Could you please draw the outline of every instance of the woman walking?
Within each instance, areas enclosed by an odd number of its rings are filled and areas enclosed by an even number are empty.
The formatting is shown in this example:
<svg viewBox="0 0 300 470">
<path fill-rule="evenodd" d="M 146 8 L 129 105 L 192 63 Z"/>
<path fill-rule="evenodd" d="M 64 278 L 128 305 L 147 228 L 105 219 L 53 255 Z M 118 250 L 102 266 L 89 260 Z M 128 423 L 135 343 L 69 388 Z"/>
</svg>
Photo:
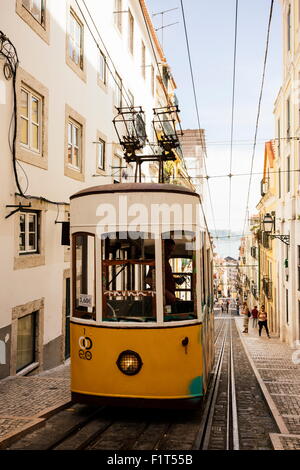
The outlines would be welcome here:
<svg viewBox="0 0 300 470">
<path fill-rule="evenodd" d="M 267 312 L 265 311 L 265 307 L 266 306 L 262 305 L 260 310 L 258 314 L 259 335 L 261 337 L 262 328 L 264 327 L 266 331 L 268 338 L 270 338 L 267 322 Z"/>
<path fill-rule="evenodd" d="M 243 333 L 248 333 L 248 328 L 250 312 L 246 302 L 243 303 L 243 308 L 242 313 L 244 316 L 243 328 L 244 327 Z"/>
</svg>

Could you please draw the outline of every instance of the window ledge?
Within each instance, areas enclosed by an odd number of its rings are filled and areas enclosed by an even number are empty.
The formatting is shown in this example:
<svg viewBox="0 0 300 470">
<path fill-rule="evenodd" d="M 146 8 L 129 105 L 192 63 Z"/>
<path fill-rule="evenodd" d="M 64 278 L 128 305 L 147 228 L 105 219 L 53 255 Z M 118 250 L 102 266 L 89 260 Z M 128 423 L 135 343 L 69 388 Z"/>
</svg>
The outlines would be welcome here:
<svg viewBox="0 0 300 470">
<path fill-rule="evenodd" d="M 14 259 L 14 270 L 31 268 L 40 266 L 45 265 L 45 256 L 41 254 L 28 255 L 22 254 L 24 255 L 16 256 Z"/>
<path fill-rule="evenodd" d="M 24 376 L 28 374 L 39 367 L 40 365 L 40 363 L 39 362 L 35 362 L 31 364 L 30 364 L 20 371 L 16 373 L 16 376 Z"/>
</svg>

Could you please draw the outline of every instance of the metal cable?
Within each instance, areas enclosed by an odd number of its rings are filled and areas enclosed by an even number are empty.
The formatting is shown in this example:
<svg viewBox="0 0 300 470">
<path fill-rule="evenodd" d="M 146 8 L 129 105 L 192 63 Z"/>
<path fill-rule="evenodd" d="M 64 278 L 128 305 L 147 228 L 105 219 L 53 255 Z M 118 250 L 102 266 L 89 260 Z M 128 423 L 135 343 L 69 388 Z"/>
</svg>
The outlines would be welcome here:
<svg viewBox="0 0 300 470">
<path fill-rule="evenodd" d="M 273 12 L 274 0 L 271 0 L 270 10 L 268 24 L 267 37 L 265 50 L 263 70 L 261 85 L 260 93 L 259 98 L 257 116 L 255 130 L 253 149 L 251 161 L 251 166 L 249 182 L 248 190 L 247 199 L 244 222 L 243 233 L 244 234 L 246 226 L 248 212 L 249 210 L 249 202 L 251 185 L 253 172 L 253 168 L 254 162 L 258 131 L 260 114 L 261 108 L 262 97 L 263 93 L 265 78 L 266 67 L 268 54 L 270 34 L 272 16 Z"/>
</svg>

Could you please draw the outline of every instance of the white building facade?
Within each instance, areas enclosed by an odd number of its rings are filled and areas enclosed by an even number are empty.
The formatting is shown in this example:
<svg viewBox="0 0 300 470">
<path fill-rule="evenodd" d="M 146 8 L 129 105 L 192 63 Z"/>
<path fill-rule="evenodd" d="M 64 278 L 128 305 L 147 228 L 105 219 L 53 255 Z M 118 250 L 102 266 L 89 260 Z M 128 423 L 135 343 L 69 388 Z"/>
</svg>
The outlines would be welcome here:
<svg viewBox="0 0 300 470">
<path fill-rule="evenodd" d="M 68 221 L 69 196 L 82 189 L 94 185 L 133 181 L 134 166 L 126 164 L 112 121 L 117 113 L 117 107 L 134 105 L 141 106 L 145 112 L 147 134 L 151 143 L 154 134 L 151 123 L 154 107 L 167 105 L 169 86 L 160 79 L 165 60 L 157 39 L 144 0 L 64 0 L 11 0 L 3 7 L 0 19 L 0 29 L 8 39 L 1 38 L 4 45 L 14 44 L 19 60 L 15 83 L 6 57 L 0 53 L 0 138 L 2 154 L 0 161 L 0 234 L 1 244 L 0 253 L 1 301 L 0 324 L 0 378 L 50 368 L 62 362 L 69 355 L 68 326 L 70 311 L 70 251 L 68 246 L 61 245 L 62 223 Z M 157 167 L 146 163 L 142 168 L 144 182 L 157 181 Z M 13 137 L 15 114 L 17 121 L 17 132 L 14 152 Z M 14 111 L 14 88 L 17 106 Z"/>
<path fill-rule="evenodd" d="M 272 243 L 276 242 L 278 295 L 277 303 L 279 312 L 280 338 L 292 346 L 296 340 L 300 340 L 300 192 L 300 115 L 299 111 L 300 95 L 300 5 L 298 0 L 282 0 L 283 30 L 283 82 L 275 104 L 276 165 L 278 172 L 277 202 L 275 224 L 275 234 L 280 235 L 290 235 L 290 241 L 289 246 L 277 239 Z"/>
</svg>

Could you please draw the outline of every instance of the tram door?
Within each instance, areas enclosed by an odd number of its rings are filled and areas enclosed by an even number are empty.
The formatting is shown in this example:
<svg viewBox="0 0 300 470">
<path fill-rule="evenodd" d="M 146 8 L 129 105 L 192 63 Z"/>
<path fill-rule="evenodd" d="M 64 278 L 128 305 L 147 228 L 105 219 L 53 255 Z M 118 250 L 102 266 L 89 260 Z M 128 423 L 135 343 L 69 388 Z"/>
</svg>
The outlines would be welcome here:
<svg viewBox="0 0 300 470">
<path fill-rule="evenodd" d="M 69 277 L 65 279 L 65 331 L 65 359 L 69 358 L 70 356 L 70 279 Z"/>
</svg>

